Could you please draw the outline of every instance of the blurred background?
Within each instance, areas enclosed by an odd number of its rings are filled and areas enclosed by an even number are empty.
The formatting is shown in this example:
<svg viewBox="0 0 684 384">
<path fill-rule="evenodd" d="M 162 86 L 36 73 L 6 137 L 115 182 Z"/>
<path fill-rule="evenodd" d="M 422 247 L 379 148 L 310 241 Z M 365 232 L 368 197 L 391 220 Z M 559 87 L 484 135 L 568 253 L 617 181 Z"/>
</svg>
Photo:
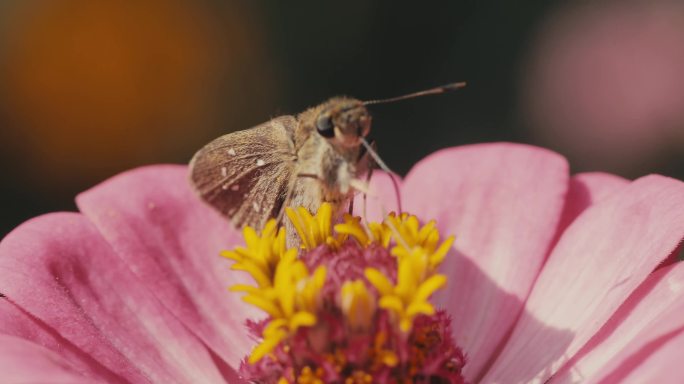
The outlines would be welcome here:
<svg viewBox="0 0 684 384">
<path fill-rule="evenodd" d="M 513 141 L 548 147 L 568 157 L 574 171 L 607 171 L 631 178 L 654 172 L 684 179 L 684 3 L 676 0 L 626 1 L 435 1 L 420 7 L 413 1 L 300 1 L 296 2 L 211 0 L 63 1 L 2 0 L 0 10 L 0 237 L 24 220 L 41 213 L 58 210 L 75 210 L 73 199 L 77 193 L 125 169 L 153 163 L 186 163 L 200 146 L 221 134 L 254 126 L 280 114 L 295 114 L 334 95 L 344 94 L 363 99 L 389 97 L 455 81 L 468 81 L 468 87 L 456 93 L 373 107 L 373 133 L 381 155 L 391 167 L 403 174 L 418 160 L 439 148 L 486 141 Z"/>
</svg>

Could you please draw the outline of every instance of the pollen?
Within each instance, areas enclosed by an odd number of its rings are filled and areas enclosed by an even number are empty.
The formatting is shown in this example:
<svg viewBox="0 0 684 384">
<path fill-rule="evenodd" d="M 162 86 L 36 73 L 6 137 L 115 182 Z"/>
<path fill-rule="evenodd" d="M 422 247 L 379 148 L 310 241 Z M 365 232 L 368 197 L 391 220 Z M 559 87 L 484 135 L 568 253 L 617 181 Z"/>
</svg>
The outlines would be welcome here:
<svg viewBox="0 0 684 384">
<path fill-rule="evenodd" d="M 430 301 L 434 293 L 446 286 L 447 276 L 439 273 L 440 264 L 449 254 L 454 238 L 442 239 L 434 220 L 422 225 L 417 216 L 391 214 L 382 222 L 363 223 L 361 218 L 344 214 L 340 222 L 333 223 L 332 205 L 324 203 L 314 215 L 302 207 L 286 209 L 286 214 L 301 240 L 301 249 L 287 248 L 285 229 L 270 219 L 260 233 L 247 226 L 243 231 L 245 246 L 223 252 L 223 256 L 234 261 L 231 269 L 246 272 L 254 282 L 232 286 L 230 290 L 243 293 L 243 300 L 264 312 L 266 318 L 247 321 L 247 328 L 258 342 L 240 366 L 240 375 L 249 382 L 282 384 L 289 383 L 370 383 L 463 382 L 461 374 L 466 359 L 451 337 L 451 319 Z"/>
</svg>

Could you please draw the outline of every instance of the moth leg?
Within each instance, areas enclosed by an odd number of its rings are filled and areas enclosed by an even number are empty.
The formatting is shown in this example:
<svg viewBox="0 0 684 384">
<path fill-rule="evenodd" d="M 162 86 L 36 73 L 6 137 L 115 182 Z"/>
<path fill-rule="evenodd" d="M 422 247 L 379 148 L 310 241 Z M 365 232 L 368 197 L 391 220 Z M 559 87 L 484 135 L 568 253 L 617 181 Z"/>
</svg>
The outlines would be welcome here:
<svg viewBox="0 0 684 384">
<path fill-rule="evenodd" d="M 295 176 L 305 178 L 312 178 L 317 180 L 321 180 L 321 179 L 317 174 L 305 173 L 299 173 Z"/>
<path fill-rule="evenodd" d="M 370 155 L 369 153 L 365 153 L 366 160 L 368 165 L 368 169 L 366 175 L 366 182 L 369 186 L 372 175 L 373 170 L 375 169 L 377 165 Z M 364 218 L 367 218 L 367 206 L 368 194 L 364 192 L 363 195 L 363 214 Z M 370 145 L 373 149 L 373 150 L 377 151 L 377 143 L 375 140 L 371 140 Z"/>
<path fill-rule="evenodd" d="M 293 197 L 294 191 L 294 186 L 297 178 L 299 177 L 312 178 L 317 180 L 321 180 L 319 176 L 315 174 L 305 173 L 298 173 L 294 179 L 293 177 L 288 186 L 287 193 L 280 210 L 277 217 L 277 221 L 278 225 L 282 225 L 285 212 L 285 208 L 289 206 Z"/>
<path fill-rule="evenodd" d="M 366 164 L 366 185 L 369 185 L 373 170 L 376 168 L 377 164 L 370 155 L 364 146 L 362 146 L 359 155 L 358 163 Z M 367 221 L 367 206 L 368 194 L 363 190 L 363 203 L 362 214 L 363 218 Z M 371 139 L 369 143 L 373 150 L 377 151 L 377 143 L 375 140 Z M 353 208 L 353 198 L 350 207 L 350 215 Z"/>
<path fill-rule="evenodd" d="M 283 225 L 283 220 L 286 209 L 289 205 L 292 199 L 294 191 L 295 178 L 292 178 L 288 184 L 288 187 L 285 199 L 284 199 L 278 214 L 277 218 L 277 222 L 278 226 Z"/>
</svg>

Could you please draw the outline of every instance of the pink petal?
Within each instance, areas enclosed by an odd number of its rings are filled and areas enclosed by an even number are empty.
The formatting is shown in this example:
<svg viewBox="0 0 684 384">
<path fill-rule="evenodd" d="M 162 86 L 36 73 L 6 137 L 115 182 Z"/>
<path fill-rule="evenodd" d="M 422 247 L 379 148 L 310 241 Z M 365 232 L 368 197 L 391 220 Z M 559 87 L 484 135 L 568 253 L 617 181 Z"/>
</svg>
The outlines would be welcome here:
<svg viewBox="0 0 684 384">
<path fill-rule="evenodd" d="M 558 374 L 554 375 L 554 383 L 570 383 L 580 381 L 595 374 L 609 361 L 621 352 L 628 343 L 632 342 L 639 333 L 668 312 L 671 308 L 684 305 L 684 263 L 680 263 L 658 270 L 650 275 L 632 294 L 601 329 L 566 365 Z"/>
<path fill-rule="evenodd" d="M 40 383 L 63 384 L 90 384 L 104 381 L 95 381 L 91 378 L 87 378 L 81 375 L 65 360 L 58 354 L 41 346 L 22 339 L 7 335 L 0 334 L 0 370 L 3 383 Z"/>
<path fill-rule="evenodd" d="M 590 339 L 632 292 L 676 246 L 684 233 L 684 183 L 659 176 L 648 176 L 634 182 L 611 197 L 587 209 L 570 226 L 564 233 L 543 269 L 526 304 L 525 311 L 501 354 L 484 380 L 489 382 L 506 381 L 544 381 L 571 357 Z"/>
<path fill-rule="evenodd" d="M 354 197 L 354 215 L 363 217 L 368 221 L 382 222 L 389 212 L 399 212 L 398 196 L 401 192 L 402 181 L 400 176 L 393 174 L 394 183 L 391 176 L 384 171 L 374 170 L 369 183 L 369 192 L 366 197 L 365 212 L 364 211 L 364 196 L 361 192 Z"/>
<path fill-rule="evenodd" d="M 51 327 L 35 317 L 29 314 L 7 299 L 0 301 L 0 333 L 29 341 L 51 350 L 58 352 L 60 357 L 69 363 L 71 369 L 77 372 L 82 376 L 95 381 L 101 381 L 109 383 L 120 383 L 125 382 L 124 378 L 108 368 L 95 358 L 99 358 L 115 366 L 114 370 L 126 372 L 127 377 L 136 380 L 143 380 L 141 374 L 113 348 L 103 346 L 95 350 L 99 355 L 93 356 L 66 339 Z M 15 374 L 20 375 L 20 370 L 16 369 Z"/>
<path fill-rule="evenodd" d="M 438 299 L 453 317 L 456 341 L 468 356 L 464 374 L 470 382 L 480 376 L 488 361 L 516 320 L 531 287 L 545 259 L 559 222 L 568 183 L 568 167 L 564 158 L 547 150 L 518 144 L 486 144 L 461 147 L 437 152 L 416 165 L 406 178 L 402 191 L 406 211 L 416 214 L 423 220 L 435 219 L 443 235 L 456 234 L 455 248 L 457 253 L 447 256 L 444 267 L 449 276 L 449 285 Z"/>
<path fill-rule="evenodd" d="M 115 177 L 78 196 L 77 203 L 82 212 L 93 222 L 117 253 L 165 306 L 233 368 L 238 366 L 240 361 L 250 350 L 254 343 L 248 336 L 243 323 L 246 318 L 264 317 L 255 310 L 242 302 L 238 295 L 228 292 L 227 287 L 239 281 L 245 281 L 243 275 L 229 270 L 230 262 L 219 256 L 220 251 L 230 248 L 242 239 L 227 221 L 203 203 L 190 188 L 186 166 L 151 166 L 130 171 Z"/>
<path fill-rule="evenodd" d="M 620 382 L 645 383 L 684 383 L 684 370 L 681 366 L 682 351 L 684 347 L 684 302 L 680 299 L 675 307 L 671 308 L 636 336 L 633 341 L 620 350 L 609 363 L 605 365 L 593 376 L 588 378 L 587 383 L 602 383 L 606 384 Z"/>
<path fill-rule="evenodd" d="M 610 174 L 597 172 L 595 173 L 582 173 L 574 175 L 570 180 L 568 194 L 561 221 L 558 234 L 560 235 L 579 215 L 582 212 L 591 205 L 600 201 L 628 185 L 629 181 L 621 177 Z"/>
<path fill-rule="evenodd" d="M 99 234 L 96 228 L 83 215 L 72 213 L 56 213 L 34 219 L 21 226 L 5 238 L 0 245 L 0 290 L 7 296 L 6 300 L 14 304 L 35 320 L 37 325 L 25 327 L 42 328 L 41 332 L 53 332 L 55 338 L 61 337 L 65 342 L 56 344 L 55 351 L 67 357 L 75 357 L 80 349 L 82 359 L 92 359 L 123 379 L 135 382 L 219 382 L 223 380 L 206 348 L 169 312 L 152 296 Z M 94 368 L 94 361 L 74 363 L 74 367 L 89 365 Z M 9 325 L 3 332 L 12 332 L 21 327 Z M 36 335 L 36 339 L 44 339 L 44 335 Z"/>
<path fill-rule="evenodd" d="M 658 268 L 663 268 L 674 264 L 680 261 L 681 258 L 684 257 L 684 241 L 682 241 L 670 254 L 663 262 L 661 262 Z"/>
</svg>

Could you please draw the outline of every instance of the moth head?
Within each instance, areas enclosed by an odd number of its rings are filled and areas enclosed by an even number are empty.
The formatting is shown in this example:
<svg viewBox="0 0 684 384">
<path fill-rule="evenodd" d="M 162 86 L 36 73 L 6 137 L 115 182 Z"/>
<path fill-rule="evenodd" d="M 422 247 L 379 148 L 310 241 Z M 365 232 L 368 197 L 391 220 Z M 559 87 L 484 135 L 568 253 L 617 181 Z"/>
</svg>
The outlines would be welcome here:
<svg viewBox="0 0 684 384">
<path fill-rule="evenodd" d="M 367 109 L 360 100 L 345 98 L 335 98 L 323 105 L 315 119 L 315 126 L 317 133 L 329 140 L 332 140 L 345 147 L 354 147 L 360 145 L 360 139 L 365 137 L 370 133 L 371 117 Z"/>
</svg>

